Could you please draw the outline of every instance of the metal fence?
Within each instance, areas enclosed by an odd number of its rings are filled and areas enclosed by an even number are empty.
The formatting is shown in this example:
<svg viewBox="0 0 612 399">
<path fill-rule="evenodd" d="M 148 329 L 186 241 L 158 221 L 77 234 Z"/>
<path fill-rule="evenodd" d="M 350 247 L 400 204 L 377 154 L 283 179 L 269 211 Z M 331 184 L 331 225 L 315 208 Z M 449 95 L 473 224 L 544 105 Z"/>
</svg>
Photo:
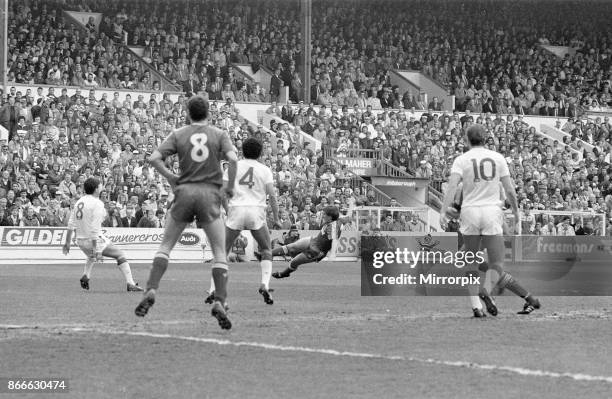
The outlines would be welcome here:
<svg viewBox="0 0 612 399">
<path fill-rule="evenodd" d="M 364 149 L 348 149 L 344 154 L 345 157 L 352 158 L 360 158 L 373 159 L 382 160 L 382 150 Z M 336 148 L 329 146 L 323 146 L 324 156 L 331 159 L 335 158 L 338 156 Z"/>
<path fill-rule="evenodd" d="M 514 219 L 512 213 L 506 213 L 505 221 L 508 226 L 517 226 L 519 235 L 546 235 L 569 236 L 575 235 L 580 226 L 593 230 L 585 235 L 592 235 L 605 236 L 607 229 L 605 213 L 600 213 L 577 211 L 529 210 L 529 216 L 523 212 L 520 214 L 521 222 L 517 224 Z M 567 220 L 570 223 L 563 223 Z"/>
<path fill-rule="evenodd" d="M 405 231 L 423 233 L 428 233 L 430 230 L 429 209 L 426 207 L 395 207 L 373 206 L 364 206 L 353 209 L 353 218 L 356 222 L 357 230 L 365 234 L 369 234 L 375 231 Z"/>
</svg>

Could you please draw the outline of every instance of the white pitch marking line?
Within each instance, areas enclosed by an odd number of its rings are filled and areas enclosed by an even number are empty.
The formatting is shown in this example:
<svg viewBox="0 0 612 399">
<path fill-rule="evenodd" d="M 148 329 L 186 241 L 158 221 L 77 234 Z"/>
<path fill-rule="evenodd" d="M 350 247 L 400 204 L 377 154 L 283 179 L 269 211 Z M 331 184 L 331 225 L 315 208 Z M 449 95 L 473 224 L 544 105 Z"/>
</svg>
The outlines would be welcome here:
<svg viewBox="0 0 612 399">
<path fill-rule="evenodd" d="M 41 329 L 59 329 L 82 328 L 84 329 L 100 327 L 114 327 L 107 322 L 100 322 L 98 323 L 75 323 L 53 324 L 34 324 L 30 325 L 24 324 L 0 324 L 0 330 L 15 330 L 19 329 L 23 330 L 32 329 L 30 330 Z M 143 323 L 132 322 L 133 326 L 162 325 L 196 324 L 202 321 L 195 319 L 186 319 L 184 320 L 148 320 Z"/>
<path fill-rule="evenodd" d="M 336 322 L 366 321 L 370 320 L 383 321 L 437 320 L 444 319 L 460 319 L 471 320 L 463 313 L 437 313 L 426 315 L 422 314 L 406 315 L 391 313 L 351 314 L 335 315 L 324 315 L 318 314 L 295 316 L 284 315 L 271 318 L 269 321 L 273 323 L 290 321 L 299 322 L 315 321 Z M 612 318 L 612 312 L 589 311 L 591 312 L 568 311 L 570 312 L 558 312 L 554 314 L 537 314 L 533 317 L 529 317 L 518 319 L 522 322 L 544 322 L 563 321 L 570 318 L 581 319 L 597 318 L 599 320 Z M 84 328 L 105 327 L 112 327 L 119 328 L 120 324 L 131 323 L 128 321 L 111 323 L 107 322 L 89 323 L 69 323 L 47 324 L 25 324 L 21 325 L 13 324 L 0 324 L 0 330 L 23 329 L 43 329 L 80 327 Z M 145 321 L 144 325 L 167 325 L 196 324 L 201 322 L 201 320 L 195 319 L 186 319 L 184 320 L 149 320 Z M 497 321 L 502 321 L 511 320 L 501 318 Z M 133 322 L 134 325 L 141 323 Z"/>
<path fill-rule="evenodd" d="M 378 354 L 344 351 L 329 349 L 278 345 L 258 342 L 232 341 L 223 339 L 186 336 L 145 332 L 94 329 L 88 328 L 72 328 L 72 332 L 90 332 L 114 335 L 123 335 L 170 339 L 239 347 L 252 347 L 270 350 L 287 351 L 309 353 L 358 358 L 364 358 L 414 362 L 432 364 L 450 367 L 456 367 L 490 371 L 494 370 L 534 377 L 563 378 L 569 378 L 577 381 L 600 382 L 612 383 L 612 377 L 604 376 L 596 376 L 579 373 L 563 373 L 517 367 L 482 364 L 463 361 L 451 361 L 428 358 L 393 356 Z"/>
</svg>

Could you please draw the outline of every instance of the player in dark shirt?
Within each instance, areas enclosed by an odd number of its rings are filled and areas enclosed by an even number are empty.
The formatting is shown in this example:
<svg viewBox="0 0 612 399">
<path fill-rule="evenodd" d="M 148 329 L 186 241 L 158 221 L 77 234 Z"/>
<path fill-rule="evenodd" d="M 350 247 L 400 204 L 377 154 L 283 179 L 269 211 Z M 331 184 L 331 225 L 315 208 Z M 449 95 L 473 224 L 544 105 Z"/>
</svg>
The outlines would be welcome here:
<svg viewBox="0 0 612 399">
<path fill-rule="evenodd" d="M 172 132 L 154 153 L 148 158 L 151 164 L 173 187 L 175 198 L 167 219 L 162 242 L 155 256 L 143 300 L 135 310 L 137 316 L 144 317 L 155 302 L 155 293 L 162 277 L 167 268 L 170 253 L 187 225 L 196 219 L 198 226 L 203 228 L 209 241 L 214 258 L 212 269 L 212 276 L 216 287 L 212 313 L 223 329 L 231 329 L 231 324 L 225 312 L 227 273 L 227 264 L 225 244 L 225 226 L 220 218 L 221 192 L 223 177 L 220 162 L 223 158 L 229 161 L 228 184 L 224 189 L 228 198 L 232 197 L 236 174 L 237 156 L 228 134 L 209 124 L 208 119 L 208 101 L 199 95 L 189 99 L 187 106 L 191 124 Z M 178 154 L 181 174 L 176 176 L 166 165 L 164 160 L 174 154 Z"/>
<path fill-rule="evenodd" d="M 272 256 L 293 256 L 289 266 L 284 271 L 272 273 L 272 276 L 277 279 L 289 277 L 300 265 L 313 262 L 318 262 L 325 257 L 332 247 L 333 241 L 341 235 L 340 227 L 342 223 L 339 219 L 339 212 L 337 206 L 326 206 L 324 212 L 322 226 L 319 232 L 316 236 L 302 238 L 296 242 L 273 249 Z"/>
</svg>

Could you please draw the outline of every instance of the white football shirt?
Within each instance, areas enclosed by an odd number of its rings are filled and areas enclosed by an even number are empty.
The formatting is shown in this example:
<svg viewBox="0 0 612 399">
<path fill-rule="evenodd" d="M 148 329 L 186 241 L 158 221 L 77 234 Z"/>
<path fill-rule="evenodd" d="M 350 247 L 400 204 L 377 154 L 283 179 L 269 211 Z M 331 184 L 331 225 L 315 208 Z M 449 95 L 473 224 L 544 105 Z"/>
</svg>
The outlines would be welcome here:
<svg viewBox="0 0 612 399">
<path fill-rule="evenodd" d="M 250 159 L 238 160 L 236 179 L 234 190 L 234 196 L 229 202 L 229 207 L 244 206 L 259 207 L 266 208 L 266 185 L 273 182 L 273 175 L 271 169 L 256 160 Z M 227 180 L 227 171 L 225 175 L 225 180 Z"/>
<path fill-rule="evenodd" d="M 68 229 L 76 229 L 76 239 L 97 239 L 101 234 L 101 226 L 106 216 L 106 211 L 103 202 L 91 195 L 85 195 L 77 201 L 71 213 L 68 225 Z"/>
<path fill-rule="evenodd" d="M 456 173 L 461 176 L 463 184 L 463 198 L 462 207 L 493 206 L 502 206 L 503 202 L 500 197 L 500 192 L 501 178 L 510 175 L 507 163 L 505 159 L 500 153 L 481 147 L 474 147 L 454 160 L 451 170 L 451 174 Z"/>
</svg>

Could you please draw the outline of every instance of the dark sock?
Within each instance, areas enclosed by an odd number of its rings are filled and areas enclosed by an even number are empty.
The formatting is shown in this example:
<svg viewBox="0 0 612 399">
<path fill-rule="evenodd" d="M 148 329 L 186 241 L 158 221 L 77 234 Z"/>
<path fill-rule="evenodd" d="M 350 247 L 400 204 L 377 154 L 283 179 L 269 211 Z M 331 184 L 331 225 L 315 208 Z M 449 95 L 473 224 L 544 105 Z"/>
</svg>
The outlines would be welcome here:
<svg viewBox="0 0 612 399">
<path fill-rule="evenodd" d="M 488 262 L 484 261 L 478 267 L 479 271 L 484 273 L 489 269 L 489 265 Z"/>
<path fill-rule="evenodd" d="M 284 271 L 276 272 L 275 272 L 271 275 L 276 276 L 277 276 L 288 277 L 291 273 L 295 271 L 295 269 L 290 268 L 292 267 L 288 267 L 283 270 Z M 277 278 L 279 277 L 275 277 Z"/>
<path fill-rule="evenodd" d="M 212 269 L 212 276 L 215 286 L 214 296 L 215 300 L 225 304 L 226 299 L 227 295 L 227 288 L 228 274 L 227 265 L 219 263 L 216 263 Z"/>
<path fill-rule="evenodd" d="M 504 272 L 501 278 L 499 283 L 500 287 L 504 288 L 505 287 L 513 293 L 522 298 L 525 298 L 529 296 L 529 294 L 526 289 L 522 287 L 520 283 L 513 278 L 508 272 Z"/>
<path fill-rule="evenodd" d="M 481 286 L 480 288 L 479 286 L 479 295 L 482 296 L 490 296 L 490 294 L 486 289 L 486 288 Z"/>
<path fill-rule="evenodd" d="M 147 282 L 147 290 L 152 289 L 158 289 L 160 281 L 166 270 L 168 266 L 168 260 L 167 256 L 156 256 L 153 261 L 153 265 L 150 274 L 149 279 Z"/>
</svg>

